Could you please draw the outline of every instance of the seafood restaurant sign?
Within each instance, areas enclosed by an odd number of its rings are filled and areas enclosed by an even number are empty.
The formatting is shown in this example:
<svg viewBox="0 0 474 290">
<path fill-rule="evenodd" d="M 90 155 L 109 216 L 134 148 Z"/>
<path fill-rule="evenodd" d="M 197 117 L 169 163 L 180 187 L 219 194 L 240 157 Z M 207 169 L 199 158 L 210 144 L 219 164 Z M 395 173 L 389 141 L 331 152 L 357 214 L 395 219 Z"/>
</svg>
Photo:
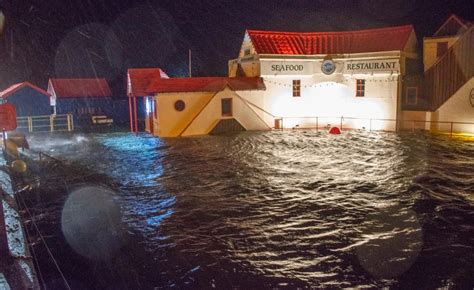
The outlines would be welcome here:
<svg viewBox="0 0 474 290">
<path fill-rule="evenodd" d="M 339 60 L 330 61 L 333 66 L 331 70 L 324 72 L 326 74 L 339 73 L 347 73 L 351 74 L 356 73 L 387 72 L 398 72 L 400 68 L 399 61 L 394 59 L 382 60 Z M 261 61 L 261 75 L 311 75 L 323 72 L 322 70 L 323 60 L 299 61 Z"/>
</svg>

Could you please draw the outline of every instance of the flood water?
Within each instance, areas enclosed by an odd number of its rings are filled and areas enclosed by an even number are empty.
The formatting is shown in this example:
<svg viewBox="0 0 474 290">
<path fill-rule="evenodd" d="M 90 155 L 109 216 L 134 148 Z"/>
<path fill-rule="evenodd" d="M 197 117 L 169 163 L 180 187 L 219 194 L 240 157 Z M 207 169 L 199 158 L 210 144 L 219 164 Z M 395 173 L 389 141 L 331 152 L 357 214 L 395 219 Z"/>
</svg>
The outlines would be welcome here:
<svg viewBox="0 0 474 290">
<path fill-rule="evenodd" d="M 422 134 L 403 134 L 351 131 L 339 136 L 329 135 L 325 132 L 295 130 L 175 139 L 161 139 L 143 135 L 136 137 L 126 133 L 75 135 L 37 135 L 29 138 L 31 148 L 62 158 L 78 162 L 98 172 L 110 176 L 116 186 L 108 190 L 98 190 L 100 195 L 109 195 L 119 210 L 119 225 L 107 226 L 96 220 L 101 226 L 96 239 L 89 235 L 85 245 L 70 239 L 80 239 L 81 231 L 73 231 L 71 222 L 95 217 L 91 208 L 110 205 L 88 196 L 67 202 L 75 189 L 56 200 L 31 205 L 36 220 L 73 289 L 223 288 L 228 289 L 270 288 L 287 289 L 313 287 L 362 287 L 427 288 L 442 287 L 473 288 L 474 281 L 474 143 Z M 60 277 L 48 258 L 43 245 L 38 242 L 32 246 L 41 258 L 40 265 L 45 284 L 51 288 L 63 288 Z M 80 210 L 69 210 L 70 205 L 79 203 Z M 94 191 L 90 186 L 85 191 Z"/>
</svg>

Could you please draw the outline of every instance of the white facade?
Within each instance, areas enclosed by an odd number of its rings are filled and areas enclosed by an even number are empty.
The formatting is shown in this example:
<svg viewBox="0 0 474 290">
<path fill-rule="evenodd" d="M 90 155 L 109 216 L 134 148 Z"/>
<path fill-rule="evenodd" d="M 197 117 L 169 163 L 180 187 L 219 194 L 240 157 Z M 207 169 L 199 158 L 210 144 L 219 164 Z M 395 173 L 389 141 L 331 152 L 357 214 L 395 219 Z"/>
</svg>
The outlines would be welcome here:
<svg viewBox="0 0 474 290">
<path fill-rule="evenodd" d="M 266 90 L 262 92 L 263 106 L 255 111 L 263 111 L 269 126 L 275 126 L 270 114 L 276 119 L 282 119 L 280 126 L 284 128 L 308 128 L 332 126 L 341 126 L 349 128 L 395 131 L 397 127 L 396 120 L 399 113 L 399 92 L 400 76 L 402 72 L 404 55 L 399 51 L 390 52 L 363 54 L 341 55 L 330 59 L 329 66 L 333 65 L 334 72 L 325 75 L 322 70 L 323 62 L 329 58 L 323 55 L 309 56 L 258 56 L 250 59 L 251 65 L 239 63 L 247 74 L 254 72 L 264 79 Z M 364 80 L 363 96 L 356 96 L 357 80 Z M 294 81 L 300 81 L 300 96 L 293 96 Z M 230 61 L 230 73 L 236 73 L 237 69 L 231 67 L 237 65 L 239 61 Z M 242 96 L 246 97 L 245 91 Z"/>
</svg>

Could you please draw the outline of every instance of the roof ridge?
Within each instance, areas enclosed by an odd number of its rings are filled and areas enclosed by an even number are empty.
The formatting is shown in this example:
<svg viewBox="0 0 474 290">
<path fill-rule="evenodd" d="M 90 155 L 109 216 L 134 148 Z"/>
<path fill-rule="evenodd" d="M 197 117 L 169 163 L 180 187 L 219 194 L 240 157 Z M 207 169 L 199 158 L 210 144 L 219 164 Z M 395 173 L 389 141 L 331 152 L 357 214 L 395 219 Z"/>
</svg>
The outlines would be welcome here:
<svg viewBox="0 0 474 290">
<path fill-rule="evenodd" d="M 358 33 L 373 32 L 379 32 L 392 30 L 409 29 L 414 29 L 414 26 L 411 24 L 406 24 L 408 25 L 394 26 L 378 28 L 374 28 L 355 30 L 333 31 L 317 31 L 307 32 L 289 31 L 285 31 L 263 30 L 258 30 L 248 29 L 245 31 L 252 33 L 278 34 L 299 35 L 330 34 L 343 34 L 347 33 L 352 34 Z"/>
<path fill-rule="evenodd" d="M 6 97 L 25 87 L 29 87 L 35 90 L 44 95 L 49 96 L 50 96 L 50 93 L 28 81 L 24 81 L 26 82 L 22 82 L 16 83 L 12 85 L 1 91 L 0 92 L 0 97 L 2 98 Z"/>
<path fill-rule="evenodd" d="M 106 78 L 50 78 L 50 80 L 106 80 Z"/>
</svg>

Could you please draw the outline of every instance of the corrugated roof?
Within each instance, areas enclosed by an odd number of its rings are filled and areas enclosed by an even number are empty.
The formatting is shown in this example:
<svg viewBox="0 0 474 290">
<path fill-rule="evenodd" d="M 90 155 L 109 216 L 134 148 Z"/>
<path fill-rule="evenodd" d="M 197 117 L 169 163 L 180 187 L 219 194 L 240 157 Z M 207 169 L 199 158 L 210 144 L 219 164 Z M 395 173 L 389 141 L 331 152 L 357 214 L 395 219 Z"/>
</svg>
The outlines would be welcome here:
<svg viewBox="0 0 474 290">
<path fill-rule="evenodd" d="M 153 81 L 147 89 L 148 93 L 182 92 L 217 92 L 223 90 L 227 86 L 232 90 L 236 91 L 249 90 L 264 90 L 265 86 L 262 79 L 259 77 L 196 77 L 194 78 L 178 78 L 160 79 Z"/>
<path fill-rule="evenodd" d="M 169 78 L 165 72 L 159 68 L 135 68 L 131 69 L 128 69 L 128 77 L 130 82 L 127 83 L 127 93 L 133 95 L 137 97 L 150 95 L 146 91 L 147 87 L 149 86 L 152 81 L 161 79 L 165 78 Z"/>
<path fill-rule="evenodd" d="M 111 97 L 111 91 L 109 86 L 107 82 L 104 78 L 95 78 L 87 79 L 50 79 L 49 81 L 53 88 L 57 98 L 67 98 L 88 97 L 92 98 L 107 97 Z"/>
<path fill-rule="evenodd" d="M 258 54 L 275 54 L 298 55 L 332 54 L 355 53 L 393 51 L 404 50 L 410 35 L 414 30 L 413 25 L 353 31 L 333 32 L 286 32 L 246 30 Z"/>
<path fill-rule="evenodd" d="M 29 82 L 21 82 L 23 83 L 19 83 L 15 84 L 0 92 L 0 98 L 6 98 L 19 90 L 26 87 L 30 87 L 30 88 L 35 90 L 42 94 L 43 94 L 49 97 L 50 95 L 48 92 L 36 86 Z"/>
</svg>

